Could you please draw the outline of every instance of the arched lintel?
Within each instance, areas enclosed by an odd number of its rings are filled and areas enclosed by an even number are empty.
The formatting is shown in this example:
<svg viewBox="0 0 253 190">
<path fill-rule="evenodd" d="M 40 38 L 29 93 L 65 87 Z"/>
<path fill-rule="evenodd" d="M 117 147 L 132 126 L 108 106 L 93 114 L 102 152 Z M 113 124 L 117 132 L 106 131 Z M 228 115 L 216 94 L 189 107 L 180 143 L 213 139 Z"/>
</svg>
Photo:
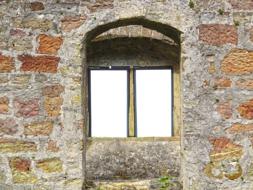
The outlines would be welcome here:
<svg viewBox="0 0 253 190">
<path fill-rule="evenodd" d="M 146 28 L 148 28 L 154 30 L 155 30 L 172 39 L 178 44 L 180 44 L 180 35 L 182 32 L 175 28 L 169 25 L 162 23 L 154 21 L 147 19 L 143 16 L 139 16 L 141 17 L 136 17 L 121 19 L 101 25 L 98 26 L 92 30 L 87 32 L 85 38 L 86 42 L 88 42 L 93 39 L 97 36 L 113 28 L 115 28 L 130 25 L 140 25 Z"/>
</svg>

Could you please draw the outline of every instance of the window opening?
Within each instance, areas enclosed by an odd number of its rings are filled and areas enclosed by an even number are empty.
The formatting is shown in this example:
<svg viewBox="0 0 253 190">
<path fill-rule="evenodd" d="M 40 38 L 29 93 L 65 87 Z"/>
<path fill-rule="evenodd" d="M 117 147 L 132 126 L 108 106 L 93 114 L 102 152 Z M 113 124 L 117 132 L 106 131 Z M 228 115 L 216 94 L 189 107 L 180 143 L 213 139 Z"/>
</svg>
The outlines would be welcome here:
<svg viewBox="0 0 253 190">
<path fill-rule="evenodd" d="M 145 67 L 141 68 L 137 67 L 110 67 L 103 67 L 89 68 L 89 119 L 90 123 L 89 132 L 89 137 L 168 137 L 173 136 L 173 73 L 171 67 Z"/>
</svg>

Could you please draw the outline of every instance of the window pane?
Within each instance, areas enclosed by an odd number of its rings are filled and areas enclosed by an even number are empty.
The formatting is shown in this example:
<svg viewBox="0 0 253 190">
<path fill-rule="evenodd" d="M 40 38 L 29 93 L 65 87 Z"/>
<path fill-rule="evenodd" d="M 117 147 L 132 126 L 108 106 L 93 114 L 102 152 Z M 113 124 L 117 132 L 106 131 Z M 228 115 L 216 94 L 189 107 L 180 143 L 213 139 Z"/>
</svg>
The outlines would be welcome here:
<svg viewBox="0 0 253 190">
<path fill-rule="evenodd" d="M 137 137 L 160 137 L 171 136 L 172 134 L 172 84 L 172 73 L 170 69 L 163 69 L 159 70 L 136 70 L 136 92 L 137 128 Z"/>
<path fill-rule="evenodd" d="M 91 133 L 92 137 L 127 137 L 127 71 L 119 70 L 91 70 L 90 76 L 91 84 Z"/>
</svg>

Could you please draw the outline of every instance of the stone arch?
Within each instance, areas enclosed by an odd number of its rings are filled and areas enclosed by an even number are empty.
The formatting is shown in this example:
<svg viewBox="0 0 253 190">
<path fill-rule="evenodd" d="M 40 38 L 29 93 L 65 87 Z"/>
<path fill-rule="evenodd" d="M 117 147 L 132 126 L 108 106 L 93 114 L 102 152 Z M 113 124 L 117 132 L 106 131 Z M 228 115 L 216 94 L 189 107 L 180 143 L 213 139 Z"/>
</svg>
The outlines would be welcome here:
<svg viewBox="0 0 253 190">
<path fill-rule="evenodd" d="M 159 32 L 167 36 L 175 41 L 175 42 L 180 43 L 180 34 L 183 33 L 179 30 L 171 26 L 160 22 L 149 20 L 142 16 L 138 17 L 135 17 L 123 19 L 118 20 L 110 22 L 100 25 L 97 26 L 86 33 L 84 38 L 86 42 L 86 44 L 90 40 L 106 31 L 110 30 L 110 29 L 119 27 L 123 26 L 132 25 L 140 25 L 146 28 L 147 28 L 158 31 Z"/>
</svg>

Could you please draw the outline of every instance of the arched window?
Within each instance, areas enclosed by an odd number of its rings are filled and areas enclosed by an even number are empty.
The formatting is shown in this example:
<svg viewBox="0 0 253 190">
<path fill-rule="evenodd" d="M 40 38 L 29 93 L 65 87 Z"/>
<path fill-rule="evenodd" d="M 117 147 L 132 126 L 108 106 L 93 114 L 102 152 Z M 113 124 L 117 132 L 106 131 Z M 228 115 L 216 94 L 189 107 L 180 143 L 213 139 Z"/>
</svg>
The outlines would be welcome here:
<svg viewBox="0 0 253 190">
<path fill-rule="evenodd" d="M 132 18 L 130 19 L 120 20 L 100 26 L 89 32 L 86 39 L 86 64 L 84 68 L 85 80 L 84 78 L 86 100 L 85 105 L 87 120 L 87 126 L 86 170 L 87 180 L 122 179 L 143 179 L 160 177 L 164 173 L 168 172 L 173 175 L 178 175 L 180 144 L 179 138 L 180 134 L 180 32 L 174 28 L 163 24 L 147 20 L 143 18 Z"/>
<path fill-rule="evenodd" d="M 180 100 L 179 92 L 180 88 L 179 83 L 179 60 L 180 53 L 179 32 L 171 27 L 140 19 L 119 21 L 117 23 L 109 24 L 102 26 L 92 33 L 88 35 L 89 42 L 87 46 L 88 72 L 88 82 L 89 123 L 88 136 L 93 137 L 170 137 L 179 135 Z"/>
</svg>

